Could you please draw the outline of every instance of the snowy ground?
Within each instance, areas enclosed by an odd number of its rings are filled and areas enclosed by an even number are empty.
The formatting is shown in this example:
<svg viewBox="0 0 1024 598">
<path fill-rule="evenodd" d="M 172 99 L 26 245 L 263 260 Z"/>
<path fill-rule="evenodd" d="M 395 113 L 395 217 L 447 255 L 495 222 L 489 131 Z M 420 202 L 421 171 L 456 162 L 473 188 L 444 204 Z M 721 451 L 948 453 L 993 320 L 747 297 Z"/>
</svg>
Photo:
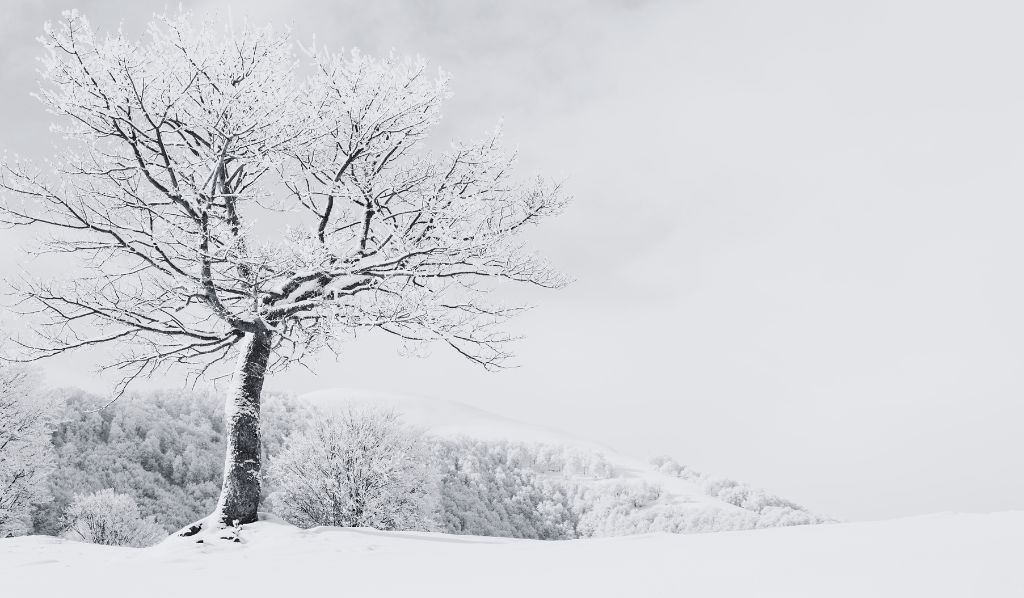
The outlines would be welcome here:
<svg viewBox="0 0 1024 598">
<path fill-rule="evenodd" d="M 409 597 L 413 596 L 476 597 L 674 597 L 678 596 L 793 597 L 1020 597 L 1024 586 L 1024 511 L 984 515 L 946 514 L 881 522 L 823 525 L 695 535 L 656 535 L 550 542 L 329 528 L 304 530 L 265 521 L 243 530 L 243 544 L 195 544 L 176 537 L 149 549 L 111 548 L 40 536 L 0 540 L 0 595 L 15 597 L 225 596 L 268 597 L 300 596 Z"/>
</svg>

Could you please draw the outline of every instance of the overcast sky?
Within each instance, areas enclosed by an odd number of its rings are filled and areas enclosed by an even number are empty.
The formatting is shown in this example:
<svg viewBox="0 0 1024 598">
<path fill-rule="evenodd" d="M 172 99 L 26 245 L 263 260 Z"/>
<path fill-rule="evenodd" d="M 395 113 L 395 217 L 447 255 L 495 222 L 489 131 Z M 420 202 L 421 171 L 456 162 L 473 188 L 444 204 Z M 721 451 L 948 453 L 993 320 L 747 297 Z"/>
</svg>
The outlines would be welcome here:
<svg viewBox="0 0 1024 598">
<path fill-rule="evenodd" d="M 911 0 L 635 1 L 260 1 L 186 3 L 187 7 L 284 25 L 333 47 L 421 54 L 453 74 L 454 97 L 447 106 L 439 135 L 473 137 L 503 117 L 508 140 L 520 148 L 524 169 L 564 179 L 577 201 L 563 217 L 538 231 L 535 243 L 578 281 L 563 292 L 529 294 L 537 308 L 512 324 L 524 336 L 516 370 L 489 375 L 439 349 L 427 360 L 400 359 L 391 343 L 368 337 L 339 361 L 324 360 L 315 375 L 299 369 L 271 380 L 268 387 L 299 392 L 336 386 L 362 387 L 456 399 L 488 410 L 562 429 L 643 456 L 667 454 L 700 470 L 749 481 L 822 512 L 849 519 L 881 518 L 948 510 L 985 511 L 1024 507 L 1024 277 L 1024 176 L 1023 6 L 1019 2 Z M 37 34 L 75 0 L 28 2 L 3 0 L 0 21 L 0 147 L 40 160 L 52 152 L 48 116 L 33 99 Z M 77 6 L 96 26 L 138 33 L 147 16 L 166 3 L 78 1 Z M 109 382 L 92 377 L 90 360 L 82 356 L 46 365 L 55 381 L 105 391 Z M 26 259 L 13 250 L 22 239 L 0 231 L 0 274 L 9 275 Z"/>
</svg>

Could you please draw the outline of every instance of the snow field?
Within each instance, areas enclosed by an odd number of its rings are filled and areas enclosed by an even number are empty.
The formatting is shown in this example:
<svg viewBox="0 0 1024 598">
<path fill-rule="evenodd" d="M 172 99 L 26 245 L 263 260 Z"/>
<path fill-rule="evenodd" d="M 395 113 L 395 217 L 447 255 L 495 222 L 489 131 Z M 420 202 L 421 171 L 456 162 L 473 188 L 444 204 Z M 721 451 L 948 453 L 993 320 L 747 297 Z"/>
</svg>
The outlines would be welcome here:
<svg viewBox="0 0 1024 598">
<path fill-rule="evenodd" d="M 198 544 L 176 537 L 148 549 L 106 547 L 38 536 L 0 540 L 0 572 L 5 596 L 156 597 L 239 595 L 250 597 L 322 596 L 425 597 L 677 597 L 912 597 L 1020 597 L 1024 580 L 1024 511 L 983 515 L 947 514 L 878 522 L 821 525 L 695 535 L 665 534 L 552 542 L 335 528 L 298 529 L 271 519 L 243 528 L 241 543 Z"/>
</svg>

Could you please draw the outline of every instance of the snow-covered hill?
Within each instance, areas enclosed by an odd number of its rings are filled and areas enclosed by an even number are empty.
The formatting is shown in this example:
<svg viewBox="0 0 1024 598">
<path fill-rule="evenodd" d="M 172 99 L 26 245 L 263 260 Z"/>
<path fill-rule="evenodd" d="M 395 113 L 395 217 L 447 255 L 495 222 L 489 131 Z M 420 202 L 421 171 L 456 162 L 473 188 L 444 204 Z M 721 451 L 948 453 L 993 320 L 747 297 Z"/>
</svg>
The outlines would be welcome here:
<svg viewBox="0 0 1024 598">
<path fill-rule="evenodd" d="M 552 542 L 335 528 L 302 530 L 274 522 L 262 522 L 243 528 L 241 544 L 196 544 L 176 537 L 149 549 L 114 548 L 37 536 L 0 540 L 0 595 L 21 598 L 72 596 L 85 598 L 217 596 L 274 597 L 294 596 L 455 597 L 659 597 L 699 596 L 703 598 L 784 596 L 821 598 L 926 596 L 930 598 L 981 596 L 988 598 L 1019 597 L 1024 586 L 1024 511 L 984 515 L 947 514 L 881 522 L 808 526 L 699 535 L 652 535 Z"/>
<path fill-rule="evenodd" d="M 510 440 L 562 444 L 569 444 L 597 450 L 604 449 L 600 445 L 576 438 L 562 432 L 537 425 L 533 425 L 502 416 L 455 401 L 362 389 L 336 388 L 303 394 L 297 398 L 327 411 L 353 406 L 393 410 L 401 414 L 405 423 L 428 430 L 431 434 L 448 437 L 463 435 L 486 440 Z"/>
<path fill-rule="evenodd" d="M 695 532 L 735 530 L 834 521 L 789 501 L 733 480 L 711 476 L 695 471 L 666 458 L 661 458 L 654 463 L 623 454 L 608 447 L 551 429 L 514 420 L 454 401 L 355 389 L 332 389 L 301 395 L 299 399 L 328 412 L 349 407 L 370 407 L 398 412 L 406 423 L 423 429 L 432 435 L 447 438 L 463 436 L 488 441 L 503 441 L 564 447 L 581 454 L 579 459 L 608 465 L 601 475 L 570 475 L 574 482 L 589 490 L 600 513 L 592 527 L 595 536 L 658 531 Z M 624 509 L 624 502 L 635 503 Z"/>
</svg>

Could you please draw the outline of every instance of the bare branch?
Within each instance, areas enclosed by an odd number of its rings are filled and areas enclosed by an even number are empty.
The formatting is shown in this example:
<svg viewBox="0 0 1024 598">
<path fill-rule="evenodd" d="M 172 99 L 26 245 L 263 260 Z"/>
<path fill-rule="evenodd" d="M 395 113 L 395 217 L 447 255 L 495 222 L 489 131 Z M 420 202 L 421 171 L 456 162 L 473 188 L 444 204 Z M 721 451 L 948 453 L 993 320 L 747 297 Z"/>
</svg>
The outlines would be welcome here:
<svg viewBox="0 0 1024 598">
<path fill-rule="evenodd" d="M 18 308 L 35 322 L 35 336 L 20 340 L 21 360 L 114 343 L 124 351 L 106 366 L 123 373 L 125 383 L 171 365 L 187 365 L 197 376 L 229 357 L 245 334 L 271 338 L 274 368 L 288 368 L 360 330 L 378 329 L 412 343 L 441 343 L 489 370 L 507 365 L 511 338 L 499 328 L 520 309 L 492 307 L 481 300 L 498 280 L 556 287 L 565 282 L 549 265 L 525 251 L 519 236 L 526 227 L 560 212 L 567 200 L 557 184 L 515 178 L 515 155 L 502 152 L 498 130 L 437 155 L 423 148 L 448 95 L 446 74 L 431 75 L 424 60 L 388 56 L 378 60 L 358 53 L 310 53 L 312 74 L 299 81 L 290 39 L 249 25 L 223 36 L 183 15 L 157 17 L 145 42 L 131 42 L 119 32 L 101 36 L 79 15 L 68 12 L 64 21 L 46 29 L 40 99 L 60 120 L 58 130 L 69 142 L 46 175 L 15 159 L 0 164 L 0 224 L 38 227 L 51 233 L 35 250 L 69 259 L 70 278 L 62 284 L 22 280 Z"/>
</svg>

